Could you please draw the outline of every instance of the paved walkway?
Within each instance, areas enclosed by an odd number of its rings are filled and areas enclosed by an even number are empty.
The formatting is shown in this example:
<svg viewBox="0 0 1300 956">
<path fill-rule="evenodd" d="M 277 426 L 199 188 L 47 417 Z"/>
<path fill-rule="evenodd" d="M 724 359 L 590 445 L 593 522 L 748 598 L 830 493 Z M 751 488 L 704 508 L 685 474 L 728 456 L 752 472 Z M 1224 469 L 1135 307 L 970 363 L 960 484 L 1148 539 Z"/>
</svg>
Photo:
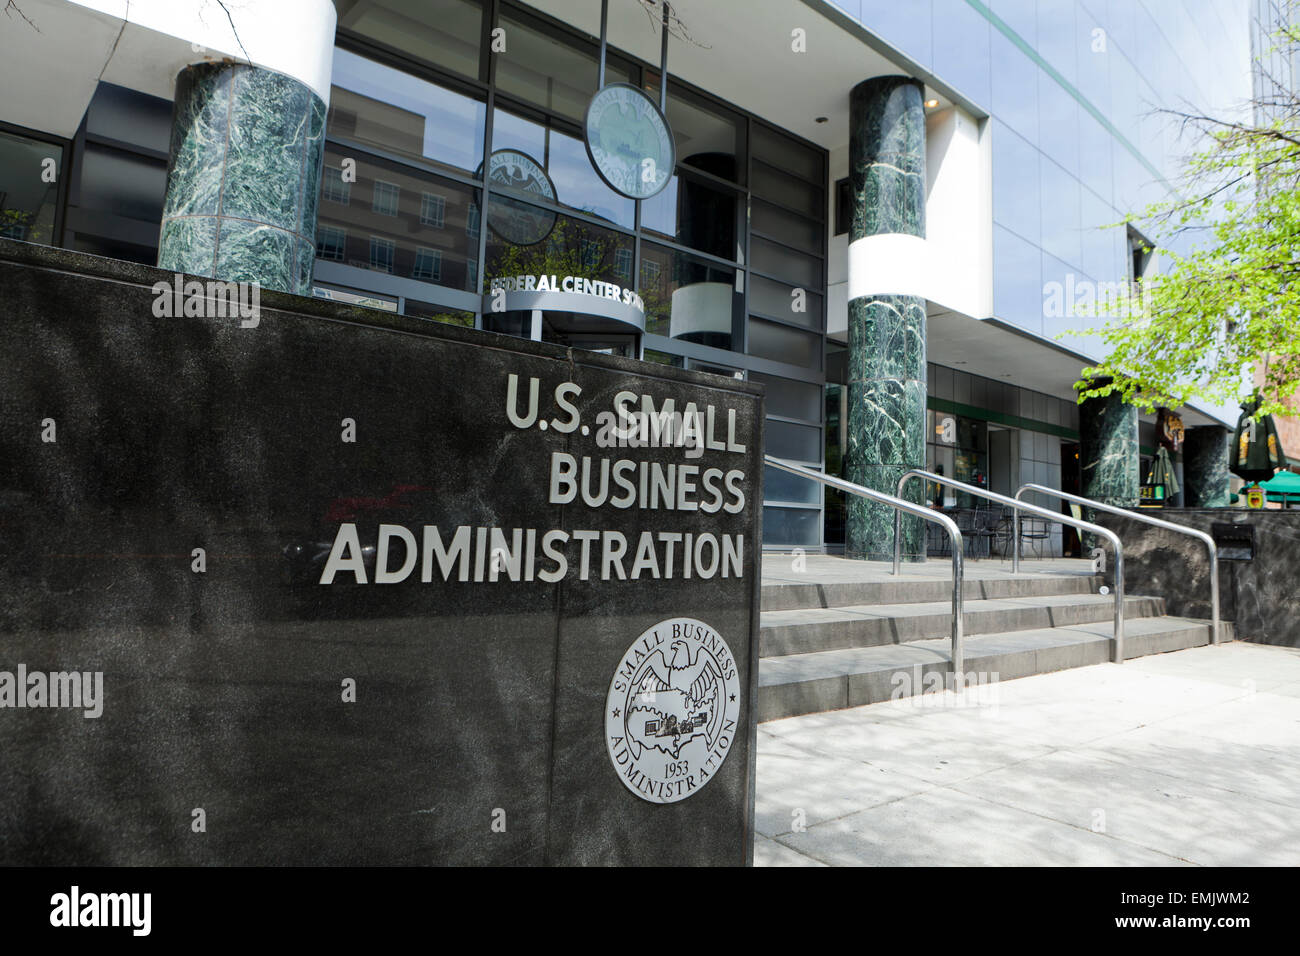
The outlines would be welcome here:
<svg viewBox="0 0 1300 956">
<path fill-rule="evenodd" d="M 758 734 L 756 865 L 1300 865 L 1300 649 L 1231 643 L 1033 677 L 969 691 L 966 704 L 942 694 L 760 724 Z"/>
</svg>

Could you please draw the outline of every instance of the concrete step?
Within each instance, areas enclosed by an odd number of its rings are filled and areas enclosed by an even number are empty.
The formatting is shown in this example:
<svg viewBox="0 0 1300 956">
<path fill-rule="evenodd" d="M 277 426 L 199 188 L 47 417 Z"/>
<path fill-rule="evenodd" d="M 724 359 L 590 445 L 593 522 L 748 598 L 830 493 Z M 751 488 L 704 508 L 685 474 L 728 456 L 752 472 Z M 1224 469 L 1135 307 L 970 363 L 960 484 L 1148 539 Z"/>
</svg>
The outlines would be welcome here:
<svg viewBox="0 0 1300 956">
<path fill-rule="evenodd" d="M 951 628 L 951 597 L 943 601 L 769 611 L 762 612 L 760 638 L 762 658 L 947 638 Z M 964 608 L 964 631 L 967 636 L 997 632 L 1108 622 L 1113 621 L 1114 595 L 1072 593 L 1024 597 L 965 601 Z M 1164 615 L 1164 601 L 1157 597 L 1125 596 L 1126 620 Z"/>
<path fill-rule="evenodd" d="M 950 669 L 950 640 L 938 639 L 765 658 L 760 661 L 758 719 L 763 721 L 858 706 L 923 692 L 935 682 L 932 673 L 943 679 Z M 1002 681 L 1069 668 L 1109 662 L 1111 629 L 1110 622 L 998 632 L 971 637 L 965 641 L 965 669 L 971 681 Z M 1170 617 L 1126 619 L 1125 659 L 1205 645 L 1211 642 L 1211 627 L 1207 621 Z M 1231 624 L 1223 623 L 1223 640 L 1232 640 Z"/>
<path fill-rule="evenodd" d="M 764 583 L 761 590 L 761 611 L 771 611 L 875 605 L 910 604 L 944 601 L 950 602 L 952 591 L 951 578 L 937 558 L 923 576 L 916 573 L 913 565 L 896 578 L 882 574 L 876 579 L 853 581 L 811 581 L 807 583 Z M 1095 593 L 1105 579 L 1090 574 L 996 573 L 981 578 L 968 569 L 964 580 L 963 599 L 968 601 Z"/>
</svg>

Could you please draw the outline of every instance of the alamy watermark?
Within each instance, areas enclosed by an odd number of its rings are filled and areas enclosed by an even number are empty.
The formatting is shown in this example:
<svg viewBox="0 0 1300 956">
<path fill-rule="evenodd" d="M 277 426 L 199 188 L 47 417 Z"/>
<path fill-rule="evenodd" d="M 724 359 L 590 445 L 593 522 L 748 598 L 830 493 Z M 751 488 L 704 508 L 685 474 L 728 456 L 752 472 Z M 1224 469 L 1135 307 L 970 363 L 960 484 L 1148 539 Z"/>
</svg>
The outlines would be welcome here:
<svg viewBox="0 0 1300 956">
<path fill-rule="evenodd" d="M 84 892 L 74 884 L 67 893 L 57 893 L 51 896 L 50 925 L 61 928 L 96 927 L 115 927 L 130 928 L 135 937 L 149 936 L 151 929 L 151 893 L 102 893 Z"/>
<path fill-rule="evenodd" d="M 1062 281 L 1050 281 L 1043 285 L 1043 314 L 1045 318 L 1081 317 L 1112 317 L 1122 319 L 1139 319 L 1145 317 L 1150 283 L 1157 280 L 1147 279 L 1140 283 L 1125 281 L 1099 282 L 1067 273 Z"/>
<path fill-rule="evenodd" d="M 104 711 L 103 672 L 60 671 L 56 672 L 28 671 L 26 665 L 18 664 L 16 672 L 0 671 L 0 709 L 51 708 L 82 709 L 84 718 L 91 719 L 99 718 Z"/>
<path fill-rule="evenodd" d="M 978 709 L 983 716 L 997 716 L 1000 708 L 1000 672 L 969 672 L 962 674 L 952 674 L 933 670 L 922 673 L 918 666 L 910 670 L 899 670 L 892 675 L 890 700 L 907 701 L 910 706 L 920 709 Z"/>
<path fill-rule="evenodd" d="M 260 283 L 246 281 L 190 280 L 186 281 L 181 273 L 175 273 L 171 284 L 162 279 L 153 285 L 154 300 L 152 310 L 154 316 L 160 318 L 192 317 L 197 318 L 241 318 L 241 328 L 256 328 L 260 322 Z"/>
</svg>

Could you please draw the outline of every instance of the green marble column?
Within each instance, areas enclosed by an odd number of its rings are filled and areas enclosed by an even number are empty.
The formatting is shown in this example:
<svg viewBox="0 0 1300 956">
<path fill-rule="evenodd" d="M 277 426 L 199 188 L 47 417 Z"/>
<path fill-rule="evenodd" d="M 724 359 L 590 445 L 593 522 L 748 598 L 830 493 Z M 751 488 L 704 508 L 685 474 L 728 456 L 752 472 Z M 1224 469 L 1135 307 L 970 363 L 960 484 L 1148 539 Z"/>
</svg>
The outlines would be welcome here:
<svg viewBox="0 0 1300 956">
<path fill-rule="evenodd" d="M 1210 508 L 1229 507 L 1230 479 L 1229 465 L 1231 434 L 1226 428 L 1217 426 L 1201 426 L 1187 429 L 1183 447 L 1184 469 L 1184 501 L 1187 508 Z"/>
<path fill-rule="evenodd" d="M 844 475 L 850 481 L 893 495 L 904 471 L 925 465 L 926 355 L 926 299 L 875 283 L 848 302 L 848 428 Z M 856 86 L 851 93 L 850 174 L 852 205 L 850 244 L 881 235 L 925 236 L 925 123 L 922 84 L 906 76 L 873 78 Z M 850 495 L 847 509 L 846 556 L 883 561 L 892 558 L 894 509 Z M 921 519 L 903 516 L 903 553 L 906 560 L 925 560 L 925 537 Z M 907 497 L 923 501 L 925 482 L 915 481 Z M 854 255 L 850 252 L 850 289 L 854 288 Z"/>
<path fill-rule="evenodd" d="M 321 98 L 301 82 L 278 72 L 245 65 L 206 63 L 188 67 L 178 75 L 158 263 L 160 268 L 232 281 L 256 281 L 264 288 L 309 295 L 315 250 L 316 215 L 323 155 L 326 107 Z"/>
<path fill-rule="evenodd" d="M 1135 407 L 1124 402 L 1117 393 L 1101 398 L 1088 399 L 1080 406 L 1080 449 L 1081 495 L 1104 503 L 1125 507 L 1136 507 L 1139 497 L 1139 474 L 1138 415 Z"/>
</svg>

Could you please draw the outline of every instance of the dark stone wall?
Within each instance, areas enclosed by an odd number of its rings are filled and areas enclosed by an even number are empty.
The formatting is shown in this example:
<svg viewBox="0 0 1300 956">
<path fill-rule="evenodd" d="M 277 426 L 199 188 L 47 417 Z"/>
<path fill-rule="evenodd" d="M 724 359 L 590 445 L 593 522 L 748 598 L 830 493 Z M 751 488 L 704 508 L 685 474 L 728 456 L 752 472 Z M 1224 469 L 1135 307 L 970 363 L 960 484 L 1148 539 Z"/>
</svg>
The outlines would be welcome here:
<svg viewBox="0 0 1300 956">
<path fill-rule="evenodd" d="M 760 386 L 264 291 L 259 320 L 154 317 L 152 283 L 172 278 L 159 270 L 0 241 L 0 351 L 5 357 L 0 403 L 0 671 L 103 671 L 104 711 L 96 720 L 70 710 L 0 709 L 0 864 L 745 864 L 752 844 L 762 406 Z M 372 545 L 380 523 L 423 525 L 546 529 L 704 532 L 745 536 L 742 577 L 682 578 L 667 580 L 578 580 L 578 548 L 562 582 L 419 580 L 419 569 L 401 584 L 320 583 L 321 564 L 341 524 L 352 522 Z M 642 631 L 675 616 L 702 620 L 727 641 L 738 670 L 739 728 L 722 766 L 689 798 L 665 805 L 643 801 L 623 784 L 606 749 L 605 700 L 618 663 Z M 591 433 L 516 428 L 505 416 L 507 374 L 541 379 L 541 417 L 563 418 L 551 399 L 557 383 L 575 381 L 584 424 L 621 390 L 708 405 L 735 410 L 744 455 L 711 450 L 692 460 L 679 449 L 599 449 Z M 552 451 L 743 469 L 746 507 L 738 514 L 547 504 Z M 206 549 L 206 572 L 192 571 L 192 549 Z M 342 419 L 355 420 L 356 442 L 342 442 Z M 206 811 L 206 833 L 192 831 L 193 809 Z M 341 700 L 345 678 L 356 680 L 356 703 Z M 55 421 L 57 442 L 41 441 L 45 420 Z"/>
<path fill-rule="evenodd" d="M 1153 516 L 1210 533 L 1214 523 L 1236 523 L 1254 528 L 1254 557 L 1251 562 L 1220 560 L 1220 609 L 1222 620 L 1234 622 L 1235 638 L 1259 643 L 1300 647 L 1300 511 L 1251 511 L 1233 508 L 1154 511 Z M 1134 594 L 1148 594 L 1164 597 L 1169 614 L 1209 620 L 1208 548 L 1199 540 L 1122 517 L 1101 513 L 1096 518 L 1097 523 L 1118 533 L 1124 546 L 1127 592 Z"/>
</svg>

